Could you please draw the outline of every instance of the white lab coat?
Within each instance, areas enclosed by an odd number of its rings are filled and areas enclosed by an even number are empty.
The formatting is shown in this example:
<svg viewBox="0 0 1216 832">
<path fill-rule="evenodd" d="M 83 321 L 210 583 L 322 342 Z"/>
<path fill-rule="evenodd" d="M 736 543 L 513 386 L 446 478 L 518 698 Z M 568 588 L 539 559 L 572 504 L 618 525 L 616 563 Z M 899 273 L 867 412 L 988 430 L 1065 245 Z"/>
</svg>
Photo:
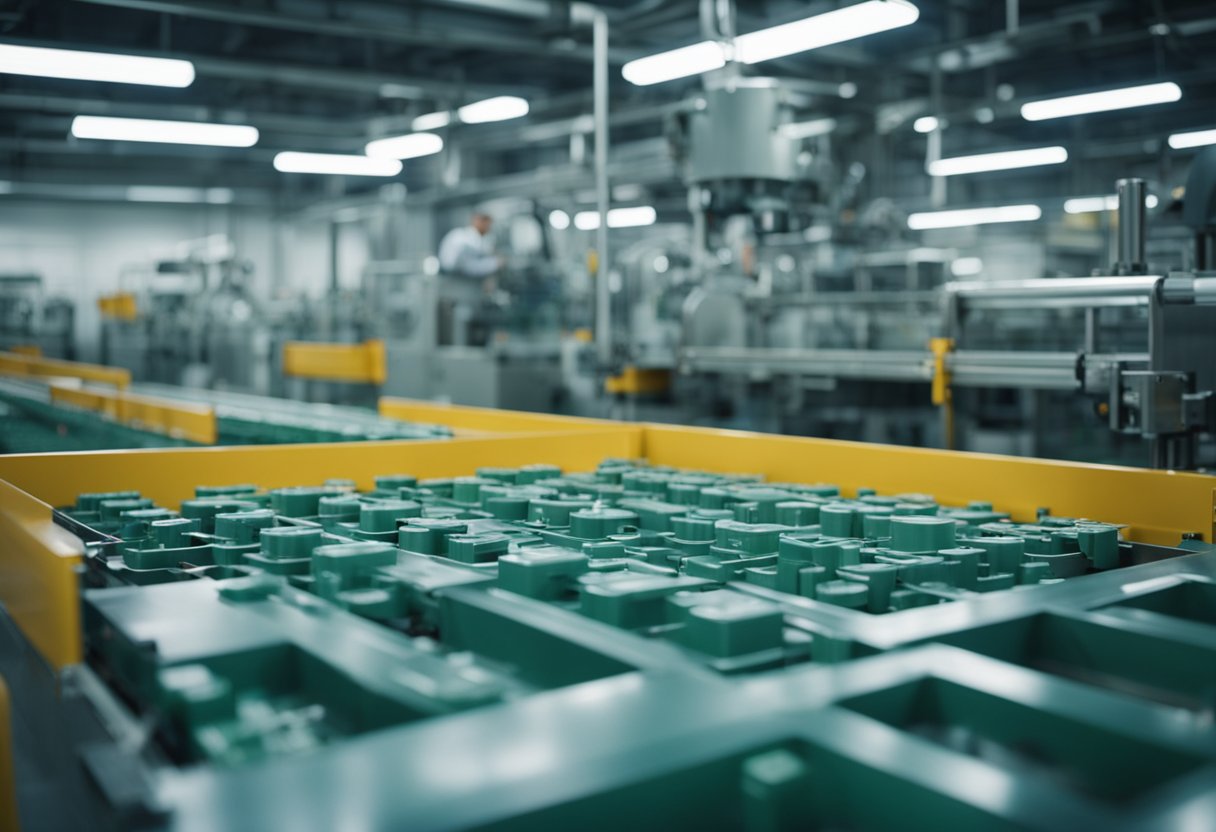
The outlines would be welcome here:
<svg viewBox="0 0 1216 832">
<path fill-rule="evenodd" d="M 438 254 L 441 270 L 446 273 L 480 278 L 489 276 L 499 269 L 498 259 L 492 254 L 489 236 L 483 236 L 472 226 L 456 227 L 448 232 L 441 241 Z"/>
</svg>

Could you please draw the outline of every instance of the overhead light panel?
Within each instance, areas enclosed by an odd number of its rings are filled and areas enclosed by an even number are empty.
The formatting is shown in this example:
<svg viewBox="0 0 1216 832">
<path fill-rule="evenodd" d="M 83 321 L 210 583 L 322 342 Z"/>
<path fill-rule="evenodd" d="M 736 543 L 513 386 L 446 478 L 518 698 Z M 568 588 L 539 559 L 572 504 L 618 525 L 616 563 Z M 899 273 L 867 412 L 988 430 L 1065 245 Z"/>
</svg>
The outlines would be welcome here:
<svg viewBox="0 0 1216 832">
<path fill-rule="evenodd" d="M 608 228 L 622 228 L 648 226 L 655 223 L 657 215 L 655 209 L 650 206 L 639 206 L 633 207 L 612 209 L 608 211 Z M 574 226 L 581 230 L 597 230 L 600 225 L 600 215 L 598 211 L 584 211 L 576 214 L 574 218 Z"/>
<path fill-rule="evenodd" d="M 622 68 L 622 77 L 636 85 L 651 85 L 720 69 L 732 58 L 749 65 L 909 25 L 919 18 L 919 8 L 906 0 L 867 0 L 857 4 L 792 22 L 737 36 L 733 42 L 704 41 L 631 61 Z M 856 94 L 856 85 L 841 84 L 840 96 L 850 98 Z"/>
<path fill-rule="evenodd" d="M 1030 102 L 1022 106 L 1021 113 L 1026 120 L 1036 121 L 1130 108 L 1180 101 L 1182 90 L 1176 83 L 1164 82 Z"/>
<path fill-rule="evenodd" d="M 234 192 L 227 188 L 199 188 L 164 186 L 132 186 L 127 188 L 125 193 L 127 201 L 142 202 L 194 204 L 228 204 L 234 201 Z"/>
<path fill-rule="evenodd" d="M 529 113 L 529 102 L 523 98 L 512 96 L 498 96 L 477 102 L 458 108 L 457 113 L 463 123 L 473 124 L 502 121 L 522 117 Z"/>
<path fill-rule="evenodd" d="M 367 156 L 313 153 L 284 151 L 277 154 L 273 161 L 274 168 L 281 172 L 389 177 L 399 174 L 403 166 L 399 160 L 388 158 L 375 158 Z"/>
<path fill-rule="evenodd" d="M 442 137 L 432 133 L 415 133 L 375 140 L 368 143 L 365 147 L 365 154 L 370 157 L 404 160 L 432 155 L 442 151 L 444 144 Z"/>
<path fill-rule="evenodd" d="M 185 60 L 25 46 L 10 44 L 0 44 L 0 73 L 78 80 L 183 88 L 190 86 L 195 77 L 194 64 Z"/>
<path fill-rule="evenodd" d="M 834 118 L 826 117 L 806 121 L 783 124 L 778 128 L 781 135 L 787 138 L 796 140 L 817 137 L 829 134 L 837 128 L 837 122 Z"/>
<path fill-rule="evenodd" d="M 1067 161 L 1068 155 L 1065 148 L 1058 146 L 1052 146 L 1012 151 L 998 152 L 942 159 L 929 162 L 926 168 L 929 174 L 935 176 L 950 176 L 1059 164 Z"/>
<path fill-rule="evenodd" d="M 571 223 L 571 218 L 567 212 L 560 210 L 552 210 L 548 217 L 550 226 L 556 230 L 563 230 L 568 229 Z"/>
<path fill-rule="evenodd" d="M 411 129 L 415 131 L 426 131 L 440 129 L 449 125 L 452 119 L 452 115 L 450 111 L 438 111 L 418 116 L 411 122 Z"/>
<path fill-rule="evenodd" d="M 956 259 L 951 262 L 950 267 L 951 274 L 956 277 L 968 277 L 980 274 L 983 270 L 983 262 L 981 258 L 977 257 L 962 257 Z"/>
<path fill-rule="evenodd" d="M 964 227 L 987 224 L 1033 221 L 1040 219 L 1042 214 L 1040 207 L 1033 204 L 1025 204 L 968 209 L 927 212 L 910 214 L 908 218 L 908 227 L 913 230 L 925 230 Z"/>
<path fill-rule="evenodd" d="M 1118 195 L 1112 195 L 1074 198 L 1066 200 L 1064 204 L 1064 212 L 1071 214 L 1092 213 L 1114 211 L 1118 209 Z M 1158 198 L 1151 194 L 1146 196 L 1145 203 L 1147 208 L 1155 208 L 1159 203 Z"/>
<path fill-rule="evenodd" d="M 1216 129 L 1171 134 L 1168 138 L 1168 145 L 1174 149 L 1183 149 L 1216 144 Z"/>
<path fill-rule="evenodd" d="M 932 132 L 938 128 L 940 123 L 938 118 L 931 116 L 923 116 L 916 119 L 913 124 L 913 128 L 915 132 L 925 134 Z"/>
<path fill-rule="evenodd" d="M 793 22 L 764 29 L 735 37 L 735 59 L 747 64 L 753 64 L 910 25 L 919 18 L 919 9 L 907 0 L 867 0 L 860 3 Z"/>
<path fill-rule="evenodd" d="M 230 147 L 250 147 L 258 142 L 259 130 L 253 126 L 224 124 L 78 115 L 74 118 L 71 127 L 71 134 L 78 138 L 89 139 Z"/>
<path fill-rule="evenodd" d="M 622 75 L 627 81 L 640 86 L 651 85 L 700 74 L 722 68 L 726 63 L 726 55 L 722 44 L 714 41 L 704 41 L 699 43 L 627 62 L 622 69 Z"/>
</svg>

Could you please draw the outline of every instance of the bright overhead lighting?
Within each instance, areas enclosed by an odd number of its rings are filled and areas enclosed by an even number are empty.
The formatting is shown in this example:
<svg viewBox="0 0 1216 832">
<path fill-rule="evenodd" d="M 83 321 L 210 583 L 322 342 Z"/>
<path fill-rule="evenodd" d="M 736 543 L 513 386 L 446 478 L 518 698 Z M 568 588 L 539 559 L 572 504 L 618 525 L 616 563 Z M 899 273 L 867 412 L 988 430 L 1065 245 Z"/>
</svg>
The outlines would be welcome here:
<svg viewBox="0 0 1216 832">
<path fill-rule="evenodd" d="M 1108 211 L 1114 211 L 1118 209 L 1118 195 L 1111 195 L 1067 199 L 1064 204 L 1064 212 L 1071 214 L 1092 213 Z M 1145 202 L 1147 208 L 1155 208 L 1158 204 L 1158 198 L 1151 194 L 1146 197 Z"/>
<path fill-rule="evenodd" d="M 735 37 L 735 58 L 743 63 L 752 64 L 870 35 L 912 24 L 919 18 L 919 8 L 905 0 L 868 0 L 858 4 L 817 15 L 790 23 L 771 27 Z"/>
<path fill-rule="evenodd" d="M 939 128 L 939 121 L 936 117 L 930 116 L 924 116 L 916 119 L 913 124 L 913 128 L 915 132 L 924 134 L 932 132 Z"/>
<path fill-rule="evenodd" d="M 608 228 L 621 228 L 647 226 L 656 223 L 656 210 L 650 206 L 633 207 L 612 209 L 608 211 Z M 574 226 L 581 230 L 597 230 L 600 225 L 600 215 L 598 211 L 584 211 L 576 214 L 574 218 Z"/>
<path fill-rule="evenodd" d="M 913 230 L 922 230 L 963 227 L 985 224 L 1032 221 L 1040 219 L 1042 213 L 1039 206 L 1030 204 L 916 213 L 908 216 L 908 227 Z"/>
<path fill-rule="evenodd" d="M 131 186 L 126 189 L 125 197 L 128 201 L 143 202 L 195 204 L 199 203 L 214 204 L 228 204 L 234 201 L 234 192 L 227 188 L 198 188 L 163 186 Z"/>
<path fill-rule="evenodd" d="M 1216 144 L 1216 129 L 1205 130 L 1172 134 L 1168 138 L 1168 145 L 1174 149 L 1183 149 Z"/>
<path fill-rule="evenodd" d="M 77 138 L 107 140 L 233 147 L 250 147 L 258 142 L 259 130 L 253 126 L 224 124 L 78 115 L 74 118 L 71 127 L 71 134 Z"/>
<path fill-rule="evenodd" d="M 439 153 L 444 147 L 443 139 L 438 135 L 430 133 L 415 133 L 406 135 L 375 140 L 368 143 L 365 147 L 366 156 L 402 160 L 416 158 Z"/>
<path fill-rule="evenodd" d="M 927 171 L 932 176 L 950 176 L 1058 164 L 1067 161 L 1068 155 L 1065 147 L 1053 146 L 940 159 L 927 164 Z"/>
<path fill-rule="evenodd" d="M 794 140 L 817 137 L 829 134 L 836 129 L 837 121 L 829 117 L 784 124 L 779 127 L 779 132 L 785 137 Z"/>
<path fill-rule="evenodd" d="M 977 257 L 962 257 L 952 261 L 950 266 L 951 274 L 957 277 L 964 277 L 973 276 L 981 273 L 983 269 L 983 262 L 981 258 Z"/>
<path fill-rule="evenodd" d="M 279 152 L 272 161 L 275 169 L 282 172 L 391 177 L 400 173 L 403 166 L 399 160 L 386 158 L 374 158 L 366 156 L 295 152 Z"/>
<path fill-rule="evenodd" d="M 1173 82 L 1165 82 L 1030 102 L 1022 106 L 1021 113 L 1026 120 L 1036 121 L 1179 101 L 1182 96 L 1181 88 Z"/>
<path fill-rule="evenodd" d="M 665 82 L 722 68 L 726 62 L 725 50 L 720 42 L 704 41 L 692 45 L 664 52 L 627 62 L 622 69 L 622 76 L 631 83 L 643 86 Z"/>
<path fill-rule="evenodd" d="M 79 80 L 135 84 L 180 88 L 190 86 L 195 77 L 193 63 L 184 60 L 24 46 L 12 44 L 0 44 L 0 73 Z"/>
<path fill-rule="evenodd" d="M 567 212 L 560 210 L 555 210 L 550 213 L 548 218 L 550 226 L 556 230 L 564 230 L 570 227 L 571 219 Z"/>
<path fill-rule="evenodd" d="M 424 131 L 440 129 L 449 125 L 452 119 L 452 115 L 450 111 L 439 111 L 418 116 L 411 122 L 411 129 L 415 131 Z"/>
<path fill-rule="evenodd" d="M 753 64 L 909 25 L 919 18 L 919 9 L 907 0 L 866 0 L 860 3 L 800 20 L 737 36 L 732 43 L 705 41 L 627 62 L 622 69 L 622 77 L 636 85 L 651 85 L 724 68 L 731 52 L 734 59 L 747 64 Z M 856 85 L 847 83 L 840 86 L 840 97 L 851 98 L 856 94 Z"/>
<path fill-rule="evenodd" d="M 501 121 L 517 118 L 527 115 L 529 111 L 529 103 L 523 98 L 512 96 L 499 96 L 480 101 L 458 108 L 457 113 L 461 121 L 470 124 L 474 124 Z"/>
</svg>

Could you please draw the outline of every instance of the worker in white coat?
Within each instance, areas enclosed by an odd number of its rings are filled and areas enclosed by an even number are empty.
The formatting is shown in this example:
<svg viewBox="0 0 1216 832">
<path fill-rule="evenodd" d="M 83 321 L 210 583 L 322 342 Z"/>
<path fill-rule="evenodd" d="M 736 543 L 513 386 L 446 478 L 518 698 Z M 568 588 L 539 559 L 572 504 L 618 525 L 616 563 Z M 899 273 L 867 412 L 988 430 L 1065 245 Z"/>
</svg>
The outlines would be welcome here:
<svg viewBox="0 0 1216 832">
<path fill-rule="evenodd" d="M 503 259 L 493 254 L 489 234 L 493 219 L 485 213 L 474 212 L 468 225 L 452 229 L 443 237 L 439 249 L 438 257 L 442 273 L 470 278 L 487 278 L 499 271 Z"/>
</svg>

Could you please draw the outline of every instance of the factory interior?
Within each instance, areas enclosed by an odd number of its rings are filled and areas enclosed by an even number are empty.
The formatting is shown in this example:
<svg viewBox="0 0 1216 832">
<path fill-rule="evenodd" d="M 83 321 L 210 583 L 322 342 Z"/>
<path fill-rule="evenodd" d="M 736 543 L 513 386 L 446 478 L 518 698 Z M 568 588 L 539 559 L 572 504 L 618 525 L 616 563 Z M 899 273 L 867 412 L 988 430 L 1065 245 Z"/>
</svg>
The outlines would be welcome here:
<svg viewBox="0 0 1216 832">
<path fill-rule="evenodd" d="M 1199 0 L 0 0 L 0 830 L 667 830 L 1216 829 L 1216 4 Z"/>
</svg>

